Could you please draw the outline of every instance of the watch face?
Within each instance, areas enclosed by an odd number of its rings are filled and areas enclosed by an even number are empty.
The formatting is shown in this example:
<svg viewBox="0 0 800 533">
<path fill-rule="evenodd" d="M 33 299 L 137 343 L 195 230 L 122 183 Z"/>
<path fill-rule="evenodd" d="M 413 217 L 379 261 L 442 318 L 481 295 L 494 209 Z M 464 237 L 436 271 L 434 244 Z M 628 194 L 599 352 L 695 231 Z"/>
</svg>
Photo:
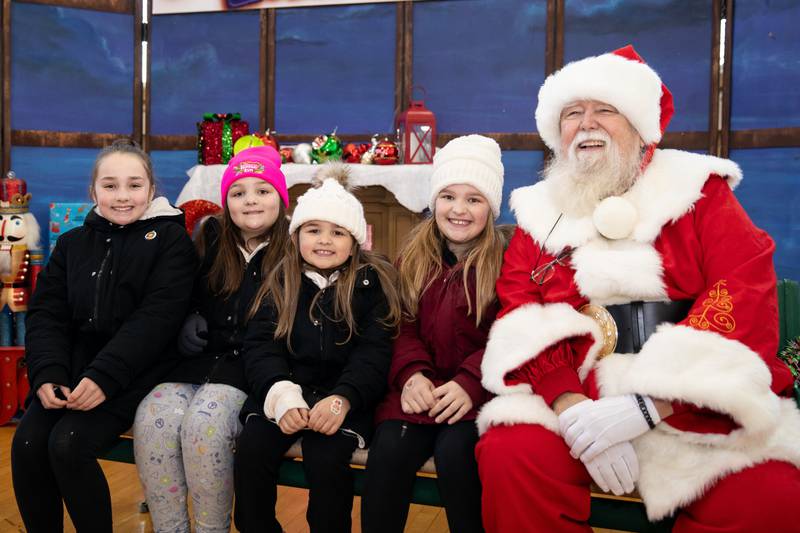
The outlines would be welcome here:
<svg viewBox="0 0 800 533">
<path fill-rule="evenodd" d="M 257 2 L 261 0 L 227 0 L 227 3 L 228 7 L 233 8 L 239 7 Z"/>
</svg>

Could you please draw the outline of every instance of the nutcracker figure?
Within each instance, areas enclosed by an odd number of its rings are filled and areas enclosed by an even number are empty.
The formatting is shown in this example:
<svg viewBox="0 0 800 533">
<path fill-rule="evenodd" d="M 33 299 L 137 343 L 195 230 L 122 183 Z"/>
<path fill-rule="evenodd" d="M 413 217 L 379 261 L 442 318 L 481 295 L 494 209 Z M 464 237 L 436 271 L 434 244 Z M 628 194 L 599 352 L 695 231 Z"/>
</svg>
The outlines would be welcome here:
<svg viewBox="0 0 800 533">
<path fill-rule="evenodd" d="M 30 195 L 24 180 L 16 177 L 13 171 L 0 181 L 0 281 L 2 285 L 0 292 L 0 346 L 24 346 L 25 328 L 25 316 L 29 299 L 35 287 L 36 279 L 41 268 L 43 256 L 39 245 L 40 229 L 36 219 L 29 211 Z"/>
</svg>

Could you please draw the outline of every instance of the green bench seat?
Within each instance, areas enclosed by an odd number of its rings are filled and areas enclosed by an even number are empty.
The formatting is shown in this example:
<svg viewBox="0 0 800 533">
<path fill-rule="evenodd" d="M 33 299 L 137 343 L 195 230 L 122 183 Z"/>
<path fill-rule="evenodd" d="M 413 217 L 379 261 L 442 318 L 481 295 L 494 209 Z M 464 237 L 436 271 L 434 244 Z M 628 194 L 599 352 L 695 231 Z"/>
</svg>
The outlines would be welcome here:
<svg viewBox="0 0 800 533">
<path fill-rule="evenodd" d="M 667 519 L 654 523 L 648 521 L 643 503 L 638 499 L 626 497 L 621 498 L 606 494 L 593 492 L 591 502 L 591 513 L 589 524 L 593 527 L 650 533 L 670 532 L 673 520 Z M 778 283 L 778 295 L 780 319 L 780 351 L 792 339 L 800 337 L 800 284 L 790 280 L 783 280 Z M 441 506 L 435 475 L 435 469 L 430 459 L 416 477 L 413 494 L 413 503 L 432 506 Z M 298 443 L 288 453 L 281 466 L 279 473 L 279 484 L 292 487 L 307 488 L 308 486 L 302 466 Z M 130 463 L 134 463 L 133 452 L 133 439 L 122 435 L 117 442 L 101 459 Z M 362 493 L 365 473 L 366 451 L 357 451 L 354 455 L 352 467 L 355 475 L 355 491 L 358 496 Z M 795 387 L 795 398 L 800 408 L 800 388 Z"/>
</svg>

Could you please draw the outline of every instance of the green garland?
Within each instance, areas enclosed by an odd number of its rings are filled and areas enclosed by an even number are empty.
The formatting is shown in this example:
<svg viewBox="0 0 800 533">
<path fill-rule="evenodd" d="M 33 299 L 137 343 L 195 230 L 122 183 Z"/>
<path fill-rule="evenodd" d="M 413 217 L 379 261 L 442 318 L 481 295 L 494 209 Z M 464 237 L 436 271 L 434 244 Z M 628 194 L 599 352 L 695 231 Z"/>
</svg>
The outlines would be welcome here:
<svg viewBox="0 0 800 533">
<path fill-rule="evenodd" d="M 800 383 L 800 336 L 788 343 L 786 347 L 781 352 L 779 356 L 789 367 L 796 381 Z"/>
</svg>

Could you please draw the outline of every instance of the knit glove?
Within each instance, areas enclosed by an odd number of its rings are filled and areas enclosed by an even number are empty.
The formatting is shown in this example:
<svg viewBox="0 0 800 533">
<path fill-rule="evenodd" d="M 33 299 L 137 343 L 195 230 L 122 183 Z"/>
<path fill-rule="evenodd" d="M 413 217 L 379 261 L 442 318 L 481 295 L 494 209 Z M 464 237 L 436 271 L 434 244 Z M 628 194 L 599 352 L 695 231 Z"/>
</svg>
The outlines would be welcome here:
<svg viewBox="0 0 800 533">
<path fill-rule="evenodd" d="M 630 442 L 621 442 L 608 448 L 589 461 L 584 461 L 587 471 L 598 486 L 605 492 L 611 491 L 618 496 L 632 492 L 639 477 L 639 468 L 638 459 L 634 449 Z"/>
<path fill-rule="evenodd" d="M 616 444 L 632 440 L 648 431 L 661 420 L 653 402 L 649 397 L 638 396 L 642 401 L 641 406 L 635 394 L 603 398 L 595 401 L 583 401 L 567 409 L 558 416 L 562 436 L 569 447 L 571 455 L 587 463 L 604 451 Z M 651 421 L 643 414 L 645 409 Z"/>
<path fill-rule="evenodd" d="M 208 329 L 206 320 L 201 314 L 193 313 L 186 318 L 178 337 L 178 348 L 181 354 L 189 356 L 201 353 L 208 342 Z"/>
</svg>

